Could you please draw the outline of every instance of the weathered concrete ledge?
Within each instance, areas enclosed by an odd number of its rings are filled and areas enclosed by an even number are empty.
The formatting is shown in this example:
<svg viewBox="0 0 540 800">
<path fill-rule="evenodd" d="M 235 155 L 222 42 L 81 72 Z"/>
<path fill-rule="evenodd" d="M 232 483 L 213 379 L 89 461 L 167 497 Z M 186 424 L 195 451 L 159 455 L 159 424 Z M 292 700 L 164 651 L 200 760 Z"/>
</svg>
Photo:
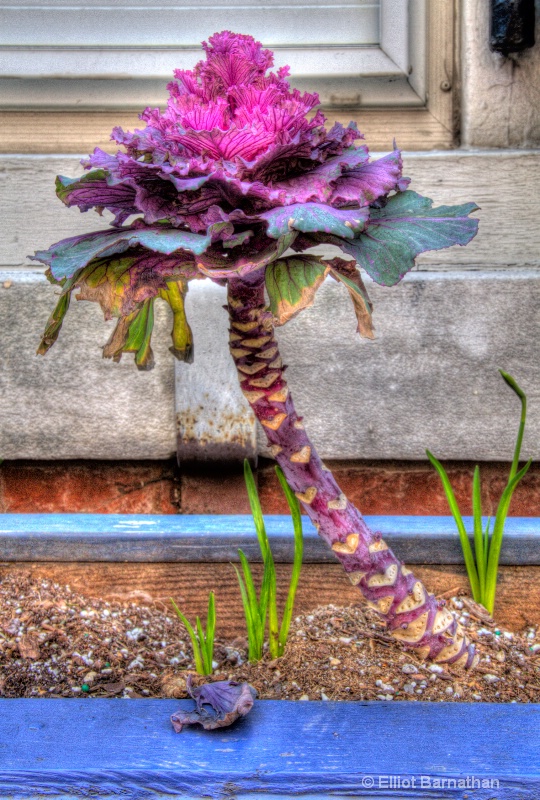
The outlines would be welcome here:
<svg viewBox="0 0 540 800">
<path fill-rule="evenodd" d="M 49 284 L 40 269 L 0 270 L 0 318 L 3 322 L 0 352 L 0 458 L 61 459 L 90 458 L 119 459 L 146 459 L 167 458 L 175 452 L 174 411 L 174 360 L 168 351 L 170 324 L 164 304 L 157 304 L 153 346 L 156 356 L 156 365 L 153 371 L 139 373 L 129 358 L 124 358 L 119 365 L 103 359 L 101 349 L 109 337 L 114 323 L 104 323 L 102 313 L 97 303 L 73 303 L 62 332 L 62 340 L 44 358 L 35 354 L 46 322 L 56 303 L 58 290 Z"/>
<path fill-rule="evenodd" d="M 520 411 L 515 396 L 502 382 L 497 367 L 510 371 L 529 394 L 529 421 L 522 454 L 533 455 L 540 436 L 540 270 L 415 272 L 391 290 L 371 285 L 377 339 L 370 343 L 357 337 L 349 299 L 338 284 L 328 280 L 319 292 L 314 307 L 289 323 L 278 334 L 294 398 L 323 457 L 338 459 L 424 459 L 427 446 L 440 458 L 466 460 L 510 460 Z M 168 346 L 170 324 L 164 307 L 158 307 L 155 337 L 156 367 L 153 372 L 138 374 L 128 357 L 118 366 L 102 359 L 101 348 L 111 332 L 95 303 L 74 304 L 60 341 L 44 359 L 35 357 L 35 348 L 54 303 L 54 290 L 37 270 L 0 271 L 0 319 L 5 320 L 0 359 L 0 456 L 11 459 L 103 458 L 107 459 L 168 458 L 176 449 L 174 369 Z M 178 422 L 185 427 L 190 407 L 212 445 L 210 420 L 214 423 L 216 446 L 231 423 L 231 408 L 239 418 L 246 441 L 252 441 L 225 338 L 214 333 L 226 327 L 223 290 L 205 282 L 195 283 L 188 296 L 188 310 L 195 332 L 195 364 L 176 364 Z M 229 397 L 219 413 L 217 388 Z M 262 434 L 258 438 L 259 452 L 265 452 Z M 198 347 L 202 355 L 197 367 Z"/>
<path fill-rule="evenodd" d="M 296 317 L 276 332 L 284 361 L 288 366 L 287 378 L 299 413 L 303 415 L 312 439 L 323 457 L 337 459 L 424 459 L 427 447 L 440 458 L 478 461 L 511 460 L 519 418 L 520 404 L 499 376 L 498 367 L 511 373 L 529 394 L 529 414 L 523 454 L 534 454 L 540 433 L 540 269 L 492 271 L 412 272 L 392 290 L 369 282 L 369 292 L 374 303 L 375 341 L 360 340 L 355 331 L 354 313 L 345 291 L 332 280 L 327 280 L 317 294 L 313 308 Z M 187 316 L 193 320 L 196 354 L 198 340 L 203 351 L 201 370 L 195 365 L 176 364 L 176 395 L 180 435 L 188 407 L 198 406 L 204 440 L 201 452 L 211 447 L 214 430 L 216 445 L 229 422 L 233 398 L 237 396 L 239 413 L 244 416 L 243 403 L 234 366 L 228 361 L 227 342 L 212 335 L 225 322 L 224 297 L 219 287 L 195 284 L 187 297 Z M 228 401 L 217 416 L 212 403 L 207 414 L 199 398 L 217 393 L 213 373 L 217 367 Z M 268 454 L 264 432 L 258 428 L 258 452 Z"/>
</svg>

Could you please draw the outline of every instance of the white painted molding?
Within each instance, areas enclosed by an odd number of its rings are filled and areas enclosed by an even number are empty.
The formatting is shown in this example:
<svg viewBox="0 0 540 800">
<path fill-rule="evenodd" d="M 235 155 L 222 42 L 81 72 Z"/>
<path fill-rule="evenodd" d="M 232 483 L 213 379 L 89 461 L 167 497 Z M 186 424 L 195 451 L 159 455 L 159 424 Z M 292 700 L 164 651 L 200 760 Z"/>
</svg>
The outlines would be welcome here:
<svg viewBox="0 0 540 800">
<path fill-rule="evenodd" d="M 172 76 L 172 72 L 165 78 L 156 79 L 134 78 L 83 78 L 79 79 L 49 78 L 0 78 L 0 108 L 13 111 L 35 110 L 82 111 L 121 109 L 139 112 L 147 106 L 164 106 L 167 99 L 166 87 Z M 396 71 L 394 63 L 378 50 L 370 57 L 361 59 L 364 63 L 377 64 L 379 71 L 366 75 L 340 73 L 336 70 L 325 75 L 292 76 L 291 84 L 300 91 L 317 92 L 322 105 L 328 109 L 350 108 L 360 106 L 374 108 L 398 106 L 402 108 L 422 108 L 423 102 L 409 84 L 405 76 Z M 312 59 L 320 68 L 323 58 L 318 60 L 315 52 Z M 324 52 L 327 60 L 330 53 Z"/>
<path fill-rule="evenodd" d="M 0 74 L 8 78 L 91 79 L 149 79 L 170 80 L 174 69 L 191 69 L 202 56 L 200 47 L 196 48 L 88 47 L 27 47 L 0 47 Z M 352 47 L 328 46 L 324 47 L 302 48 L 284 47 L 276 48 L 276 67 L 288 64 L 296 77 L 304 77 L 312 75 L 338 77 L 364 72 L 387 76 L 395 76 L 399 69 L 392 57 L 379 46 Z"/>
<path fill-rule="evenodd" d="M 410 55 L 410 62 L 403 68 L 407 71 L 409 83 L 418 96 L 427 99 L 427 62 L 435 63 L 436 58 L 440 58 L 440 54 L 432 54 L 427 37 L 427 0 L 408 0 L 409 10 L 409 21 L 408 25 L 409 41 L 408 51 Z"/>
<path fill-rule="evenodd" d="M 21 2 L 0 3 L 0 44 L 32 46 L 67 45 L 78 47 L 87 45 L 120 47 L 134 45 L 193 47 L 200 49 L 200 43 L 217 31 L 228 30 L 249 34 L 271 47 L 295 44 L 306 47 L 316 44 L 370 45 L 379 43 L 379 0 L 355 0 L 351 2 L 336 0 L 266 0 L 263 5 L 252 0 L 207 0 L 197 3 L 192 0 L 160 0 L 156 3 L 135 0 L 54 0 L 25 0 Z"/>
<path fill-rule="evenodd" d="M 407 73 L 410 65 L 409 40 L 409 12 L 408 3 L 401 0 L 385 0 L 380 9 L 380 47 L 393 61 L 402 72 Z"/>
</svg>

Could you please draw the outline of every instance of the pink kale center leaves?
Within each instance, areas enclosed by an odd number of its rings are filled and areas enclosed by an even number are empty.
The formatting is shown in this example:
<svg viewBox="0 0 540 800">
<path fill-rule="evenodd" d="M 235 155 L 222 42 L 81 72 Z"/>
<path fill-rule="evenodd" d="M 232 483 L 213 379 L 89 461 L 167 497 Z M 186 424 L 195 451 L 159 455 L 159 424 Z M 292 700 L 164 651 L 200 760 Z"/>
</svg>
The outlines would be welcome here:
<svg viewBox="0 0 540 800">
<path fill-rule="evenodd" d="M 151 365 L 150 337 L 153 317 L 149 303 L 158 295 L 169 303 L 175 316 L 174 342 L 191 340 L 182 305 L 188 280 L 207 276 L 221 283 L 234 274 L 245 277 L 251 272 L 264 271 L 290 247 L 299 252 L 322 243 L 334 244 L 347 253 L 377 282 L 392 286 L 412 267 L 419 252 L 468 242 L 476 232 L 477 221 L 467 217 L 474 205 L 431 210 L 431 202 L 408 191 L 399 150 L 372 162 L 366 146 L 354 144 L 362 137 L 353 123 L 325 128 L 325 116 L 317 110 L 318 96 L 289 88 L 287 66 L 272 72 L 273 54 L 250 36 L 223 31 L 202 44 L 206 57 L 191 70 L 177 70 L 169 88 L 169 98 L 165 110 L 147 108 L 140 116 L 146 127 L 129 133 L 115 127 L 111 139 L 123 149 L 112 155 L 98 149 L 83 163 L 88 172 L 79 179 L 57 178 L 57 194 L 66 205 L 114 213 L 113 229 L 64 240 L 34 256 L 49 266 L 49 279 L 64 286 L 62 296 L 48 324 L 39 352 L 45 352 L 57 338 L 72 290 L 80 288 L 79 298 L 99 301 L 107 317 L 119 317 L 119 324 L 103 353 L 118 360 L 122 352 L 133 351 L 140 369 Z M 329 273 L 346 284 L 358 314 L 370 314 L 369 298 L 357 289 L 363 285 L 355 263 L 337 260 Z M 279 290 L 293 298 L 297 293 L 293 286 L 305 279 L 303 260 L 292 258 L 282 270 Z M 172 346 L 176 356 L 188 358 L 189 347 Z M 363 335 L 372 335 L 368 317 L 358 326 Z M 287 318 L 307 306 L 299 301 L 298 309 L 290 307 Z M 270 308 L 276 308 L 281 300 L 270 296 Z M 276 282 L 267 280 L 269 295 Z"/>
</svg>

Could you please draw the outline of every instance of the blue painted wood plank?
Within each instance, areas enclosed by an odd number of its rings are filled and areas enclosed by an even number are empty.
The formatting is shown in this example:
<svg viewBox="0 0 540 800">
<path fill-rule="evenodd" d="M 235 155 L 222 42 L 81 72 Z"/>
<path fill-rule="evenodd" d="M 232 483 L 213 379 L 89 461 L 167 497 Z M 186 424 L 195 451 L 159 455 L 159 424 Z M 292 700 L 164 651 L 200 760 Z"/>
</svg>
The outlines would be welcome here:
<svg viewBox="0 0 540 800">
<path fill-rule="evenodd" d="M 68 700 L 0 700 L 0 797 L 21 800 L 40 796 L 71 797 L 86 796 L 144 798 L 186 797 L 243 798 L 254 800 L 301 795 L 305 800 L 346 797 L 397 798 L 500 800 L 537 800 L 540 795 L 540 705 L 395 702 L 320 702 L 258 701 L 250 715 L 229 729 L 205 732 L 196 727 L 175 735 L 168 718 L 180 706 L 189 707 L 191 701 L 72 699 Z"/>
<path fill-rule="evenodd" d="M 0 514 L 0 561 L 109 561 L 158 562 L 227 562 L 237 559 L 237 550 L 241 547 L 252 561 L 261 560 L 252 518 L 248 515 L 160 515 L 30 514 Z M 454 520 L 450 517 L 392 516 L 367 516 L 366 520 L 373 530 L 379 531 L 406 563 L 461 564 L 463 559 Z M 508 518 L 500 563 L 507 565 L 523 565 L 540 564 L 540 518 Z M 270 515 L 266 519 L 269 536 L 277 562 L 291 562 L 293 554 L 293 535 L 290 516 Z M 303 517 L 305 539 L 304 562 L 325 562 L 334 560 L 333 555 L 320 539 L 308 518 Z M 464 518 L 467 529 L 472 531 L 472 518 Z"/>
</svg>

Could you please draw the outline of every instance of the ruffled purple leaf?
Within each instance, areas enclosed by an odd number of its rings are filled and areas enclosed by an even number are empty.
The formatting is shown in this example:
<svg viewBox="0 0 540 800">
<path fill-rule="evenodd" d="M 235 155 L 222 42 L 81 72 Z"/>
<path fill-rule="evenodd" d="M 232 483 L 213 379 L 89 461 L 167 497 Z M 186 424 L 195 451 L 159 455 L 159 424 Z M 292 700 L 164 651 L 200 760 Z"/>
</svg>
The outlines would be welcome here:
<svg viewBox="0 0 540 800">
<path fill-rule="evenodd" d="M 118 162 L 117 157 L 104 151 L 100 148 L 96 147 L 93 152 L 88 157 L 81 160 L 82 166 L 86 169 L 102 169 L 108 172 L 114 169 Z"/>
<path fill-rule="evenodd" d="M 329 199 L 330 204 L 337 206 L 347 206 L 353 203 L 362 206 L 368 205 L 392 191 L 405 189 L 408 181 L 402 178 L 402 162 L 400 150 L 395 150 L 394 152 L 370 163 L 365 163 L 342 174 L 335 182 L 335 188 Z"/>
<path fill-rule="evenodd" d="M 312 170 L 292 179 L 273 183 L 266 196 L 276 204 L 285 205 L 329 200 L 344 173 L 349 175 L 351 170 L 368 161 L 368 152 L 366 146 L 349 150 L 341 155 L 330 158 Z"/>
<path fill-rule="evenodd" d="M 202 274 L 215 280 L 223 280 L 233 275 L 238 275 L 242 276 L 267 265 L 279 258 L 292 246 L 297 235 L 296 231 L 289 230 L 286 234 L 275 240 L 271 239 L 261 234 L 248 239 L 244 245 L 236 248 L 232 252 L 217 246 L 213 246 L 197 259 L 197 267 Z"/>
<path fill-rule="evenodd" d="M 134 204 L 138 212 L 142 212 L 146 223 L 150 225 L 165 219 L 174 224 L 182 224 L 184 217 L 179 200 L 184 197 L 189 201 L 209 179 L 208 175 L 189 177 L 173 174 L 172 168 L 133 160 L 123 154 L 118 154 L 116 166 L 109 173 L 108 182 L 113 186 L 128 185 L 134 193 Z M 218 194 L 204 205 L 205 209 L 216 199 L 220 199 L 222 195 Z"/>
<path fill-rule="evenodd" d="M 292 165 L 296 166 L 298 171 L 306 172 L 313 168 L 318 162 L 314 156 L 314 147 L 311 141 L 298 138 L 291 142 L 276 142 L 263 154 L 257 159 L 251 162 L 243 162 L 242 178 L 245 180 L 268 185 L 276 181 L 284 180 L 293 172 Z"/>
<path fill-rule="evenodd" d="M 194 688 L 189 675 L 186 682 L 187 691 L 196 702 L 196 708 L 192 711 L 180 710 L 171 716 L 171 722 L 176 733 L 180 733 L 185 725 L 200 724 L 206 731 L 229 726 L 239 718 L 247 715 L 252 708 L 257 695 L 256 690 L 247 683 L 239 683 L 232 681 L 222 681 L 204 684 Z"/>
<path fill-rule="evenodd" d="M 411 191 L 393 195 L 383 209 L 372 209 L 370 220 L 366 231 L 352 241 L 342 241 L 341 248 L 354 257 L 358 263 L 377 283 L 388 286 L 396 284 L 414 265 L 416 255 L 429 250 L 440 250 L 457 244 L 465 245 L 476 235 L 479 220 L 467 216 L 478 208 L 474 203 L 452 206 L 432 207 L 432 201 Z"/>
<path fill-rule="evenodd" d="M 235 126 L 224 131 L 218 128 L 211 130 L 199 130 L 195 129 L 189 130 L 177 137 L 178 144 L 183 147 L 188 155 L 195 156 L 205 154 L 216 160 L 232 160 L 238 156 L 250 160 L 254 159 L 259 153 L 267 150 L 274 140 L 274 132 L 265 128 L 263 124 L 253 124 L 239 129 Z"/>
<path fill-rule="evenodd" d="M 108 173 L 102 169 L 98 169 L 75 179 L 70 179 L 63 176 L 56 176 L 56 194 L 67 207 L 78 206 L 83 213 L 92 208 L 106 209 L 115 214 L 114 225 L 120 225 L 131 215 L 137 213 L 138 209 L 134 202 L 136 193 L 134 188 L 125 184 L 110 185 L 107 181 Z"/>
<path fill-rule="evenodd" d="M 319 146 L 324 150 L 327 157 L 342 153 L 352 145 L 355 140 L 364 139 L 364 135 L 358 130 L 356 122 L 350 121 L 346 127 L 337 121 L 328 133 L 323 142 Z"/>
<path fill-rule="evenodd" d="M 267 222 L 267 233 L 269 237 L 277 238 L 292 230 L 304 232 L 322 232 L 348 238 L 352 238 L 365 228 L 369 215 L 368 211 L 364 209 L 340 210 L 321 203 L 307 203 L 287 206 L 262 213 L 260 218 Z"/>
<path fill-rule="evenodd" d="M 124 252 L 138 245 L 158 253 L 169 254 L 181 250 L 200 255 L 210 245 L 211 237 L 191 233 L 168 227 L 156 227 L 154 228 L 131 228 L 95 232 L 62 240 L 45 251 L 38 251 L 31 258 L 48 265 L 54 278 L 59 281 L 68 278 L 97 258 L 103 258 Z"/>
</svg>

